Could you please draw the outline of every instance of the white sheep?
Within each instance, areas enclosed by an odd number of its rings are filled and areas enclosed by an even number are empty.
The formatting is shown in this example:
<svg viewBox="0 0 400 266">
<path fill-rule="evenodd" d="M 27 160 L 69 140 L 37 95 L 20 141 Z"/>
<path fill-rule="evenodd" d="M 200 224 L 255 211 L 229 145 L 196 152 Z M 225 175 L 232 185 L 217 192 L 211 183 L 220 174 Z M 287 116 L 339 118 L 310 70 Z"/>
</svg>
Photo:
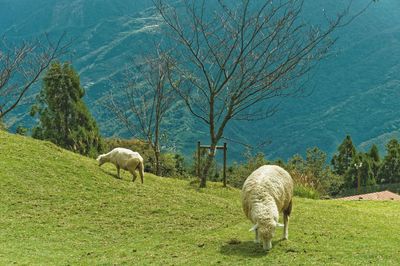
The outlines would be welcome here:
<svg viewBox="0 0 400 266">
<path fill-rule="evenodd" d="M 134 152 L 128 149 L 122 148 L 115 148 L 106 154 L 99 155 L 97 159 L 100 166 L 107 162 L 113 163 L 117 168 L 118 179 L 120 176 L 120 168 L 128 171 L 132 174 L 133 178 L 133 182 L 135 181 L 137 176 L 135 170 L 138 170 L 141 178 L 141 182 L 143 183 L 144 172 L 144 168 L 143 159 L 138 152 Z"/>
<path fill-rule="evenodd" d="M 263 242 L 263 248 L 266 250 L 272 249 L 272 245 L 271 241 L 274 235 L 276 226 L 284 226 L 283 238 L 288 240 L 288 228 L 289 218 L 292 209 L 293 181 L 289 173 L 279 166 L 273 165 L 264 165 L 253 172 L 246 180 L 242 189 L 242 206 L 245 214 L 251 221 L 254 225 L 249 231 L 255 231 L 255 242 L 259 244 L 259 235 Z M 284 225 L 278 223 L 279 216 L 279 212 L 283 212 Z"/>
</svg>

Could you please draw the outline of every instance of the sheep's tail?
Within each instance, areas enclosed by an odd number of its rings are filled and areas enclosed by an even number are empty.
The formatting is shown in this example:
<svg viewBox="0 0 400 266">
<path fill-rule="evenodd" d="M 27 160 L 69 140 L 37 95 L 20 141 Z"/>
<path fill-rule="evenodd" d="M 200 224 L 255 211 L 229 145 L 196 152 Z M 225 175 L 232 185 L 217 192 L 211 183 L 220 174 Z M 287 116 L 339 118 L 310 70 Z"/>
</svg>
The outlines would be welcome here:
<svg viewBox="0 0 400 266">
<path fill-rule="evenodd" d="M 144 164 L 142 160 L 139 162 L 138 169 L 139 167 L 138 171 L 139 169 L 139 176 L 140 174 L 142 184 L 143 184 L 144 178 Z"/>
</svg>

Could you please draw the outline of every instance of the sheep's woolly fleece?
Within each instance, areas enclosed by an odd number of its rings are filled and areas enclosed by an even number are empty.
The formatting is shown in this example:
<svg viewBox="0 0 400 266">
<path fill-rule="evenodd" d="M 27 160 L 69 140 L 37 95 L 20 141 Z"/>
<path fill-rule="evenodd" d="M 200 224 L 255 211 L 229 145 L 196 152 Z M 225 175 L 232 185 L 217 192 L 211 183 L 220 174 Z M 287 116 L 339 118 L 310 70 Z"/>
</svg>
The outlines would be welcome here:
<svg viewBox="0 0 400 266">
<path fill-rule="evenodd" d="M 138 169 L 143 183 L 144 170 L 144 166 L 143 159 L 139 153 L 130 150 L 125 148 L 116 148 L 106 154 L 100 155 L 97 159 L 101 167 L 101 165 L 107 162 L 113 163 L 117 167 L 118 175 L 119 177 L 119 168 L 129 171 L 133 176 L 133 181 L 135 180 L 136 176 L 135 170 Z"/>
<path fill-rule="evenodd" d="M 287 171 L 280 167 L 275 165 L 264 165 L 253 172 L 246 180 L 243 186 L 242 193 L 242 204 L 244 212 L 248 219 L 255 225 L 252 229 L 254 230 L 258 229 L 263 240 L 270 241 L 272 238 L 274 233 L 275 227 L 280 225 L 278 222 L 280 212 L 284 211 L 290 208 L 293 192 L 293 183 L 292 179 Z"/>
</svg>

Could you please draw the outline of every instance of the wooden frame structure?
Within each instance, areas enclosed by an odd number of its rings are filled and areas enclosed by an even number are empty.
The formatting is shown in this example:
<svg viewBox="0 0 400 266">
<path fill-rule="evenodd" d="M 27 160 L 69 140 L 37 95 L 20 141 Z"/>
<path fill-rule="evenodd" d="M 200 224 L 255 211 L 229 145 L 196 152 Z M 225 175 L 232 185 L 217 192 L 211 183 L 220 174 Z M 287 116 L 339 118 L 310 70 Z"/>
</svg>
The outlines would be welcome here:
<svg viewBox="0 0 400 266">
<path fill-rule="evenodd" d="M 197 173 L 199 178 L 201 178 L 201 149 L 206 149 L 210 150 L 212 146 L 208 145 L 201 145 L 200 141 L 198 141 L 197 146 Z M 216 150 L 220 149 L 223 150 L 223 185 L 225 188 L 227 184 L 226 179 L 226 171 L 227 151 L 227 143 L 224 143 L 223 146 L 216 146 L 215 148 Z M 215 152 L 214 150 L 214 154 L 215 156 Z"/>
</svg>

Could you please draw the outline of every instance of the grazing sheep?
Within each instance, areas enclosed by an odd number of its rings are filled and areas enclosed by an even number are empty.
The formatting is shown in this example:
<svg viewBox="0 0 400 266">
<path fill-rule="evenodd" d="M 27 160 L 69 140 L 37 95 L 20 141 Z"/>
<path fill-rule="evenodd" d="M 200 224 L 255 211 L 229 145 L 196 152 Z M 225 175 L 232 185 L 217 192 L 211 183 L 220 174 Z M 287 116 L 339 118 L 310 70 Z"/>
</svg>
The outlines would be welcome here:
<svg viewBox="0 0 400 266">
<path fill-rule="evenodd" d="M 135 170 L 138 170 L 141 178 L 141 182 L 143 183 L 144 169 L 143 159 L 138 152 L 134 152 L 128 149 L 122 148 L 116 148 L 109 152 L 109 153 L 98 156 L 97 160 L 100 166 L 107 162 L 113 163 L 117 168 L 118 179 L 120 176 L 120 168 L 129 171 L 133 176 L 133 182 L 135 181 L 137 176 Z"/>
<path fill-rule="evenodd" d="M 263 242 L 263 248 L 267 250 L 271 249 L 272 245 L 271 241 L 274 235 L 276 226 L 284 226 L 284 231 L 283 238 L 288 240 L 288 224 L 292 206 L 293 184 L 292 178 L 287 171 L 280 167 L 275 165 L 264 165 L 253 172 L 246 180 L 242 189 L 242 204 L 244 212 L 247 217 L 254 225 L 249 231 L 255 231 L 255 242 L 259 243 L 259 236 Z M 283 212 L 284 221 L 284 225 L 278 223 L 279 216 L 279 212 Z"/>
</svg>

